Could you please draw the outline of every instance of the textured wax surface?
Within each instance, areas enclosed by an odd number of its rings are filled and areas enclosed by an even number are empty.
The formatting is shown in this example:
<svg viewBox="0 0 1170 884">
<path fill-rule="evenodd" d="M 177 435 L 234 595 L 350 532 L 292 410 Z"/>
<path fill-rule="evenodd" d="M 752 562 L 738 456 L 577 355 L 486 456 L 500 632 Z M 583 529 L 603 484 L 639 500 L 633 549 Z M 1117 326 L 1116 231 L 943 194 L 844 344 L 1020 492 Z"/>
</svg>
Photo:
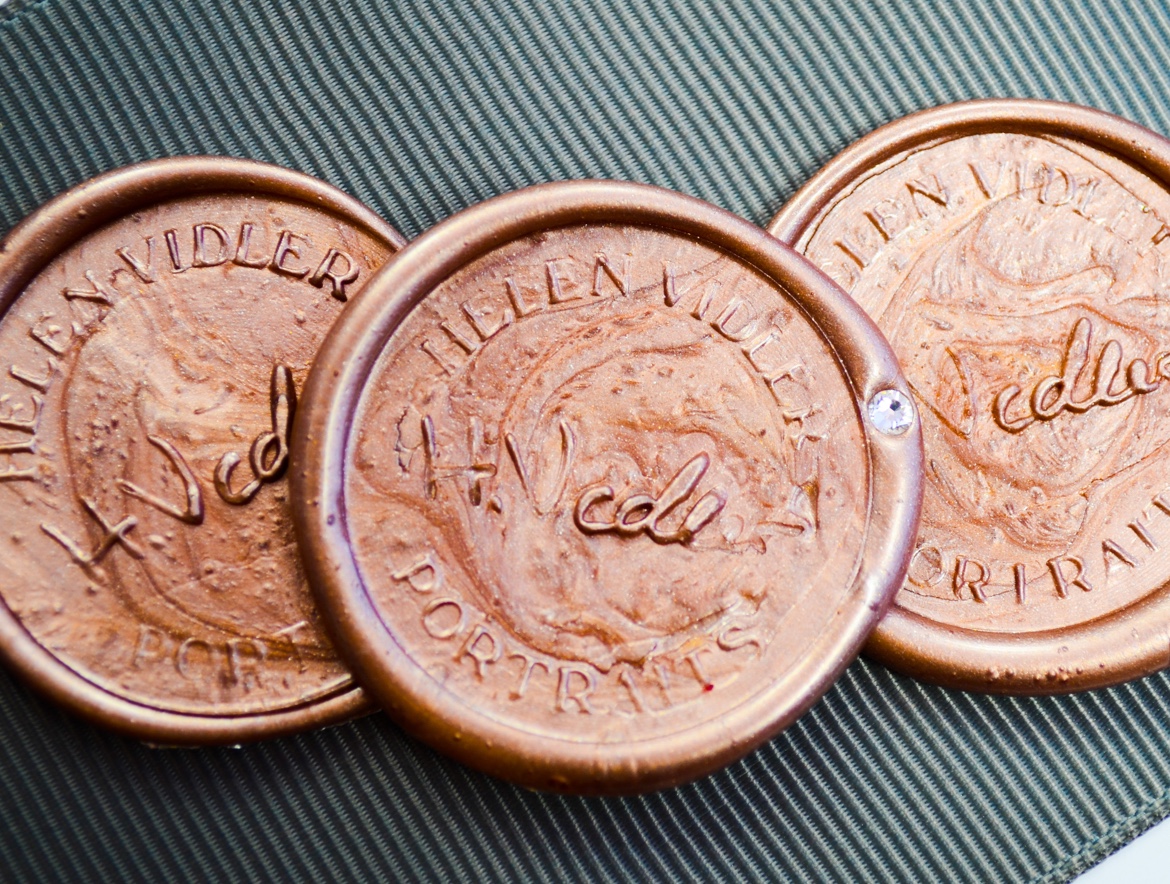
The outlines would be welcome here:
<svg viewBox="0 0 1170 884">
<path fill-rule="evenodd" d="M 174 154 L 219 153 L 266 160 L 318 175 L 368 203 L 408 236 L 480 199 L 533 182 L 578 177 L 631 178 L 682 190 L 764 224 L 821 163 L 873 127 L 918 109 L 967 97 L 1041 96 L 1102 107 L 1165 133 L 1170 129 L 1170 15 L 1135 4 L 879 4 L 677 3 L 564 4 L 280 3 L 16 2 L 0 7 L 0 228 L 6 229 L 51 196 L 97 173 L 127 163 Z M 1066 880 L 1170 811 L 1170 678 L 1161 676 L 1076 697 L 1013 699 L 982 697 L 922 685 L 858 662 L 822 702 L 785 734 L 730 769 L 690 786 L 638 799 L 582 800 L 527 793 L 463 769 L 408 739 L 380 714 L 336 729 L 234 750 L 155 750 L 103 733 L 60 713 L 0 673 L 0 866 L 8 877 L 31 880 L 343 878 L 512 879 Z"/>
</svg>

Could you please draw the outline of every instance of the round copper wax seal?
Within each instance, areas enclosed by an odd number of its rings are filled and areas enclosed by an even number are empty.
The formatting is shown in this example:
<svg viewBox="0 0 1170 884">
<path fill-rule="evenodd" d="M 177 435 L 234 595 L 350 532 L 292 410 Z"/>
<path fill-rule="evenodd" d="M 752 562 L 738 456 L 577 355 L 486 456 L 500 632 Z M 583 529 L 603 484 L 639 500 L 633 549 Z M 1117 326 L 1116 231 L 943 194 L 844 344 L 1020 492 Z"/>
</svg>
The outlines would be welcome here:
<svg viewBox="0 0 1170 884">
<path fill-rule="evenodd" d="M 138 738 L 168 744 L 238 742 L 340 721 L 368 705 L 322 632 L 296 551 L 285 481 L 298 388 L 322 338 L 346 302 L 404 241 L 361 204 L 314 178 L 260 163 L 220 158 L 180 158 L 142 164 L 103 175 L 60 196 L 29 217 L 0 244 L 0 596 L 0 655 L 42 691 L 92 720 Z"/>
<path fill-rule="evenodd" d="M 899 584 L 910 550 L 920 498 L 920 437 L 905 385 L 891 352 L 868 318 L 810 264 L 755 226 L 697 200 L 647 186 L 601 182 L 544 185 L 488 201 L 438 225 L 383 270 L 330 333 L 309 377 L 293 445 L 294 518 L 312 584 L 340 647 L 364 685 L 407 730 L 467 764 L 531 787 L 587 793 L 646 791 L 693 778 L 735 759 L 797 718 L 852 659 Z"/>
<path fill-rule="evenodd" d="M 921 533 L 904 588 L 866 650 L 893 668 L 942 684 L 996 692 L 1051 693 L 1107 685 L 1157 670 L 1170 663 L 1170 478 L 1170 142 L 1134 124 L 1092 109 L 1035 101 L 983 101 L 937 108 L 888 125 L 859 141 L 827 165 L 776 217 L 770 229 L 812 259 L 874 316 L 902 361 L 922 417 L 928 467 Z"/>
</svg>

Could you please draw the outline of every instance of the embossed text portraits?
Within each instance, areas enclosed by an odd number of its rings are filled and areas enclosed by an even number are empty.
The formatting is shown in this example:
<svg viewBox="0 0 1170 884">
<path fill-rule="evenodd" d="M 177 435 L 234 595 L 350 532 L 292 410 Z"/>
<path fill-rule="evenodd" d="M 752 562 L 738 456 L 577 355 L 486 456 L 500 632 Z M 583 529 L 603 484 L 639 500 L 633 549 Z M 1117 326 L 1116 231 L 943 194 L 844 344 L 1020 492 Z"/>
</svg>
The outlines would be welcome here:
<svg viewBox="0 0 1170 884">
<path fill-rule="evenodd" d="M 167 743 L 236 742 L 345 718 L 365 704 L 323 631 L 297 558 L 284 482 L 299 386 L 321 339 L 346 302 L 401 243 L 401 238 L 365 209 L 315 179 L 251 162 L 188 158 L 136 166 L 92 181 L 48 204 L 9 236 L 0 266 L 4 311 L 0 319 L 0 350 L 6 358 L 0 389 L 0 535 L 11 545 L 0 559 L 0 619 L 6 659 L 71 708 L 138 737 Z"/>
<path fill-rule="evenodd" d="M 893 124 L 859 142 L 831 164 L 777 216 L 772 226 L 836 279 L 875 317 L 901 359 L 923 417 L 927 457 L 923 526 L 907 584 L 870 647 L 887 663 L 922 676 L 977 689 L 1031 692 L 1059 691 L 1110 684 L 1165 665 L 1165 625 L 1170 616 L 1169 518 L 1165 517 L 1170 356 L 1170 143 L 1145 129 L 1088 109 L 1041 102 L 994 101 L 939 108 Z"/>
<path fill-rule="evenodd" d="M 373 282 L 355 317 L 332 334 L 307 386 L 294 447 L 298 529 L 315 589 L 366 682 L 409 729 L 473 765 L 542 788 L 601 792 L 654 788 L 710 770 L 791 721 L 847 662 L 905 563 L 916 506 L 917 432 L 872 445 L 865 400 L 902 382 L 882 340 L 843 295 L 804 261 L 749 226 L 697 201 L 642 186 L 589 183 L 539 188 L 491 201 L 440 226 Z M 901 499 L 875 524 L 873 501 L 895 492 Z"/>
</svg>

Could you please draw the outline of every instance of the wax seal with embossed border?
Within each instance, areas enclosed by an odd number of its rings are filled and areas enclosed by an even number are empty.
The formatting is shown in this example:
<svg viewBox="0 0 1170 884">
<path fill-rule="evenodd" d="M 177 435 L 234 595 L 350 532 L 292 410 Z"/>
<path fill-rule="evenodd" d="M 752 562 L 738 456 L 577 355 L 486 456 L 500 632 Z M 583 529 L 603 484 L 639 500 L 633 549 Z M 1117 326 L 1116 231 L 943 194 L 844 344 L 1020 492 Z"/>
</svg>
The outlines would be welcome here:
<svg viewBox="0 0 1170 884">
<path fill-rule="evenodd" d="M 742 755 L 790 723 L 817 699 L 851 660 L 900 583 L 911 549 L 920 498 L 921 442 L 907 387 L 889 348 L 866 315 L 809 263 L 758 228 L 700 201 L 649 186 L 604 181 L 536 186 L 468 209 L 427 233 L 377 276 L 332 330 L 309 376 L 294 433 L 291 478 L 295 521 L 311 582 L 340 649 L 366 687 L 409 732 L 474 767 L 531 787 L 583 794 L 656 789 L 702 775 Z"/>
<path fill-rule="evenodd" d="M 322 631 L 297 555 L 285 480 L 299 388 L 320 342 L 345 303 L 405 241 L 363 205 L 321 181 L 267 164 L 215 157 L 188 157 L 146 163 L 102 175 L 51 201 L 11 231 L 0 247 L 0 613 L 0 656 L 43 692 L 89 719 L 135 737 L 163 744 L 235 743 L 337 722 L 370 707 Z"/>
<path fill-rule="evenodd" d="M 941 684 L 993 692 L 1054 693 L 1103 686 L 1158 670 L 1170 662 L 1170 223 L 1170 142 L 1137 125 L 1086 107 L 1028 100 L 996 100 L 957 104 L 923 112 L 885 126 L 850 147 L 815 176 L 774 219 L 770 229 L 818 264 L 875 318 L 903 362 L 923 423 L 927 467 L 922 526 L 906 583 L 866 651 L 895 669 Z"/>
</svg>

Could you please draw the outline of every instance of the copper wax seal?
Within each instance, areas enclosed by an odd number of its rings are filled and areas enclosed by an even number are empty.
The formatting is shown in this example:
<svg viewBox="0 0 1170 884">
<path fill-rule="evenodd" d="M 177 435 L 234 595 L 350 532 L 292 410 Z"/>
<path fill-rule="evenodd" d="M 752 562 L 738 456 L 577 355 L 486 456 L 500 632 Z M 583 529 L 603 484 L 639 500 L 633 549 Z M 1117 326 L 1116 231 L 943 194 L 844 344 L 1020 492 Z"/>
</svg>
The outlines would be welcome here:
<svg viewBox="0 0 1170 884">
<path fill-rule="evenodd" d="M 812 259 L 875 318 L 901 359 L 924 425 L 927 469 L 921 531 L 904 588 L 866 649 L 879 660 L 909 674 L 952 686 L 1000 692 L 1050 693 L 1107 685 L 1160 669 L 1170 663 L 1170 476 L 1170 142 L 1132 123 L 1092 109 L 1035 101 L 982 101 L 928 110 L 881 128 L 836 157 L 777 216 L 770 229 Z"/>
<path fill-rule="evenodd" d="M 470 765 L 531 787 L 591 794 L 649 790 L 700 776 L 744 754 L 791 722 L 823 692 L 853 657 L 900 582 L 909 555 L 920 498 L 920 435 L 904 380 L 888 347 L 869 319 L 812 265 L 755 226 L 700 201 L 648 186 L 601 182 L 549 184 L 491 200 L 438 225 L 381 272 L 335 325 L 309 375 L 294 435 L 291 482 L 297 531 L 312 584 L 340 648 L 365 686 L 408 731 Z"/>
<path fill-rule="evenodd" d="M 323 335 L 349 300 L 404 240 L 362 205 L 319 180 L 259 163 L 219 158 L 181 158 L 148 163 L 103 175 L 56 198 L 15 228 L 0 246 L 0 596 L 0 655 L 38 688 L 74 711 L 132 736 L 167 744 L 237 742 L 339 721 L 365 708 L 366 702 L 323 634 L 296 552 L 285 479 L 299 388 Z"/>
</svg>

